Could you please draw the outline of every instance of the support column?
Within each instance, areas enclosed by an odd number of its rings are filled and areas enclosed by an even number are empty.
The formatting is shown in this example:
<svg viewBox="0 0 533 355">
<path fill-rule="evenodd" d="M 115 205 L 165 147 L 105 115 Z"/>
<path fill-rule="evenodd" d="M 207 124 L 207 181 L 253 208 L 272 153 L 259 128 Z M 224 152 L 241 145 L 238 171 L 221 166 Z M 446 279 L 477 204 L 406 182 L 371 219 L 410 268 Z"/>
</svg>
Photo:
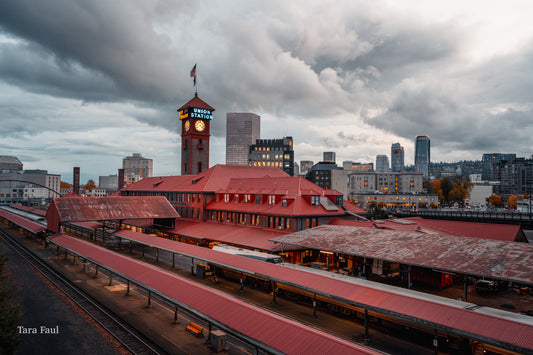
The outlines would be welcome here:
<svg viewBox="0 0 533 355">
<path fill-rule="evenodd" d="M 172 268 L 175 268 L 175 253 L 172 253 Z"/>
<path fill-rule="evenodd" d="M 411 289 L 412 284 L 411 283 L 411 265 L 409 265 L 408 268 L 408 289 Z"/>
<path fill-rule="evenodd" d="M 365 309 L 364 319 L 365 335 L 365 339 L 368 338 L 368 333 L 369 335 L 368 328 L 368 311 L 369 310 Z"/>
<path fill-rule="evenodd" d="M 467 275 L 464 275 L 464 293 L 463 297 L 465 302 L 469 301 L 468 300 L 468 279 Z"/>
<path fill-rule="evenodd" d="M 109 277 L 109 286 L 113 285 L 112 284 L 113 278 L 113 274 L 114 273 L 110 272 Z"/>
<path fill-rule="evenodd" d="M 175 305 L 174 320 L 175 323 L 177 323 L 178 317 L 178 307 L 179 306 Z"/>
<path fill-rule="evenodd" d="M 129 295 L 130 289 L 130 282 L 131 281 L 127 280 L 127 290 L 126 295 Z"/>
<path fill-rule="evenodd" d="M 159 261 L 159 248 L 157 248 L 156 251 L 156 263 L 160 262 Z"/>
<path fill-rule="evenodd" d="M 147 306 L 150 307 L 151 305 L 151 292 L 149 289 L 148 294 L 148 302 Z"/>
</svg>

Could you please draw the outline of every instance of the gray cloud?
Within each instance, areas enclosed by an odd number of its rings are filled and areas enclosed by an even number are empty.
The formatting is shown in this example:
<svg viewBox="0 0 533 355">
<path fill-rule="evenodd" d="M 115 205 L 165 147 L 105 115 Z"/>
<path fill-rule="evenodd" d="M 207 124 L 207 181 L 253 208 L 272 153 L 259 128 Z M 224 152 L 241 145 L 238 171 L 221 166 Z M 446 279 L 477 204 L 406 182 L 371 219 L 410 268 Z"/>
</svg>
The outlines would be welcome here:
<svg viewBox="0 0 533 355">
<path fill-rule="evenodd" d="M 233 4 L 196 1 L 98 1 L 85 2 L 58 0 L 42 2 L 21 0 L 0 3 L 0 111 L 3 129 L 0 135 L 25 137 L 53 130 L 68 135 L 85 129 L 89 118 L 92 127 L 121 127 L 141 130 L 160 127 L 173 134 L 178 133 L 177 108 L 193 97 L 194 89 L 188 71 L 198 62 L 198 80 L 200 97 L 217 109 L 211 130 L 214 138 L 225 136 L 225 112 L 251 111 L 267 117 L 272 127 L 262 131 L 294 136 L 295 142 L 317 142 L 337 151 L 338 158 L 352 160 L 389 152 L 394 139 L 408 146 L 417 134 L 429 134 L 434 142 L 473 158 L 486 150 L 529 151 L 532 141 L 530 130 L 533 54 L 532 46 L 474 64 L 464 62 L 464 49 L 469 47 L 469 25 L 457 19 L 437 21 L 414 12 L 394 10 L 385 0 L 369 3 L 361 1 L 322 2 L 242 1 Z M 300 144 L 299 158 L 316 160 L 316 148 Z M 104 150 L 128 151 L 129 147 L 101 145 L 106 149 L 95 149 L 94 154 L 109 154 Z M 434 144 L 435 152 L 452 154 Z M 7 95 L 12 87 L 20 92 Z M 72 148 L 72 155 L 84 149 Z M 96 146 L 99 141 L 83 141 Z"/>
</svg>

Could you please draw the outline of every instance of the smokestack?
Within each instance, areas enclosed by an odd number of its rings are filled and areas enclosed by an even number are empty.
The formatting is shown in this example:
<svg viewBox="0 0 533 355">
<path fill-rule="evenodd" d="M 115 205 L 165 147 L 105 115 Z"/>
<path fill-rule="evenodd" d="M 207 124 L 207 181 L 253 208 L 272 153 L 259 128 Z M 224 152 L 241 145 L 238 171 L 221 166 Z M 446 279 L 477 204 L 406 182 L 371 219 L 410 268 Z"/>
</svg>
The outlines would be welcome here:
<svg viewBox="0 0 533 355">
<path fill-rule="evenodd" d="M 78 195 L 79 195 L 80 191 L 80 167 L 74 167 L 73 170 L 73 192 Z"/>
<path fill-rule="evenodd" d="M 118 169 L 118 190 L 121 190 L 124 186 L 124 169 Z"/>
</svg>

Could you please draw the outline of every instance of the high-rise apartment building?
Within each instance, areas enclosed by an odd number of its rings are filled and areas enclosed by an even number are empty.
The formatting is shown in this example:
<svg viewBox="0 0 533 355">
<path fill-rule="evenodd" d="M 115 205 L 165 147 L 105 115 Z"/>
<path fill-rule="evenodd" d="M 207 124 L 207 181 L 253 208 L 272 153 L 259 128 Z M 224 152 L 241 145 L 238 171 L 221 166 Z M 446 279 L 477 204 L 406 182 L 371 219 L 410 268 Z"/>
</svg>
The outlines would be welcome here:
<svg viewBox="0 0 533 355">
<path fill-rule="evenodd" d="M 336 153 L 334 152 L 323 152 L 323 161 L 325 162 L 329 162 L 336 163 Z"/>
<path fill-rule="evenodd" d="M 404 150 L 400 143 L 394 143 L 391 147 L 391 171 L 394 172 L 402 172 L 404 169 Z"/>
<path fill-rule="evenodd" d="M 248 165 L 248 161 L 249 147 L 255 143 L 260 137 L 260 116 L 253 113 L 226 113 L 226 165 Z"/>
<path fill-rule="evenodd" d="M 251 145 L 249 149 L 248 164 L 249 166 L 272 167 L 279 167 L 290 176 L 294 176 L 294 158 L 293 141 L 292 137 L 285 137 L 281 139 L 258 139 L 255 144 Z"/>
<path fill-rule="evenodd" d="M 388 156 L 386 155 L 377 155 L 376 158 L 376 172 L 389 172 L 389 163 Z"/>
<path fill-rule="evenodd" d="M 139 153 L 132 153 L 134 154 L 123 159 L 123 165 L 125 179 L 131 183 L 132 182 L 138 181 L 146 177 L 153 177 L 153 163 L 152 159 L 145 158 Z"/>
<path fill-rule="evenodd" d="M 424 178 L 429 178 L 430 174 L 429 165 L 430 167 L 430 137 L 427 135 L 418 135 L 415 139 L 415 171 L 423 173 Z"/>
<path fill-rule="evenodd" d="M 482 155 L 482 177 L 481 175 L 482 180 L 490 180 L 491 166 L 495 163 L 502 161 L 504 161 L 516 159 L 516 154 L 489 153 L 487 153 Z"/>
<path fill-rule="evenodd" d="M 495 193 L 506 195 L 512 195 L 510 194 L 521 195 L 527 193 L 530 195 L 533 191 L 533 159 L 517 158 L 514 159 L 502 160 L 492 164 L 491 171 L 492 179 L 500 182 L 499 186 L 495 186 Z"/>
</svg>

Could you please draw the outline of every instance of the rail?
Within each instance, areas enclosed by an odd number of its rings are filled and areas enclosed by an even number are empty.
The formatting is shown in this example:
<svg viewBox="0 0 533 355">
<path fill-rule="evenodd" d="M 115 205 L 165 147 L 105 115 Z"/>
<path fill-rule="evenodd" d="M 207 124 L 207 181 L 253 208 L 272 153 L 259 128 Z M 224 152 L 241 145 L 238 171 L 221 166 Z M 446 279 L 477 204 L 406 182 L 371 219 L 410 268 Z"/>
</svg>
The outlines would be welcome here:
<svg viewBox="0 0 533 355">
<path fill-rule="evenodd" d="M 0 228 L 0 235 L 6 244 L 39 272 L 103 328 L 128 350 L 133 354 L 163 354 L 164 352 L 151 343 L 148 339 L 146 339 L 132 327 L 103 306 L 96 300 L 81 290 L 72 282 L 48 265 L 18 240 L 4 230 Z"/>
</svg>

